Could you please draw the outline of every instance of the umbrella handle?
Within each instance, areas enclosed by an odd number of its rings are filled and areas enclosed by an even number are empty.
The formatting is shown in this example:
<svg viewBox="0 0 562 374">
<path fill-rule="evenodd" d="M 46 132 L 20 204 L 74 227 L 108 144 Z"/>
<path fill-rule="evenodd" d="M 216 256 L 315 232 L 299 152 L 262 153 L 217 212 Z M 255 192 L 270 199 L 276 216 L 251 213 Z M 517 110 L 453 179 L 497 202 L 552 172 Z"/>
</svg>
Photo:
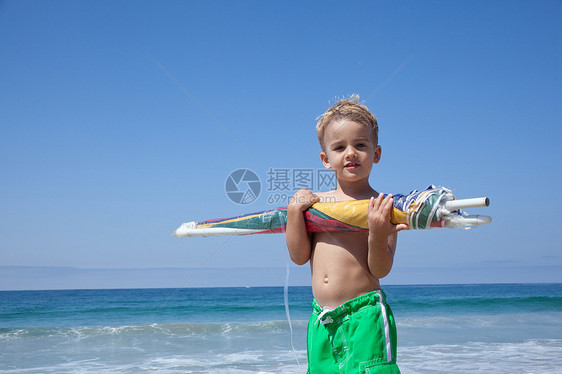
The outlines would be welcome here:
<svg viewBox="0 0 562 374">
<path fill-rule="evenodd" d="M 490 202 L 489 198 L 485 197 L 479 198 L 463 199 L 447 201 L 444 206 L 447 210 L 451 212 L 459 209 L 463 209 L 481 207 L 485 207 L 489 206 Z"/>
</svg>

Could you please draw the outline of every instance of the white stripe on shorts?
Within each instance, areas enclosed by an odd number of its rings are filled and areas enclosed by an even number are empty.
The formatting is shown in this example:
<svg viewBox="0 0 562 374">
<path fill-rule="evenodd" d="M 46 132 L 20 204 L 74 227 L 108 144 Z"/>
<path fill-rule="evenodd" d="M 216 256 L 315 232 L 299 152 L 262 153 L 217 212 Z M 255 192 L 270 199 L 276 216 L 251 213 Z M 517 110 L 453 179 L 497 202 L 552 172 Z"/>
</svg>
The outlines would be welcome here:
<svg viewBox="0 0 562 374">
<path fill-rule="evenodd" d="M 383 316 L 384 323 L 385 339 L 387 354 L 387 359 L 388 361 L 392 361 L 392 351 L 390 335 L 390 328 L 385 305 L 384 306 L 383 298 L 382 294 L 380 290 L 376 290 L 379 296 L 379 302 L 381 306 L 382 318 Z"/>
</svg>

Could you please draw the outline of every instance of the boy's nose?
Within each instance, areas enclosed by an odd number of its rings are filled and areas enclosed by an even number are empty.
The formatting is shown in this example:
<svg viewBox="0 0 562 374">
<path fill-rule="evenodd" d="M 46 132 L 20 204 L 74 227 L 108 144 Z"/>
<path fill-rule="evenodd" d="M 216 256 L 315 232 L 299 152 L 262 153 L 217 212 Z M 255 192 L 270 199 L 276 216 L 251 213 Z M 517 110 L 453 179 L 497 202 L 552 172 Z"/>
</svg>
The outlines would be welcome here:
<svg viewBox="0 0 562 374">
<path fill-rule="evenodd" d="M 355 149 L 352 147 L 348 147 L 348 149 L 346 151 L 346 157 L 349 158 L 354 158 L 356 155 Z"/>
</svg>

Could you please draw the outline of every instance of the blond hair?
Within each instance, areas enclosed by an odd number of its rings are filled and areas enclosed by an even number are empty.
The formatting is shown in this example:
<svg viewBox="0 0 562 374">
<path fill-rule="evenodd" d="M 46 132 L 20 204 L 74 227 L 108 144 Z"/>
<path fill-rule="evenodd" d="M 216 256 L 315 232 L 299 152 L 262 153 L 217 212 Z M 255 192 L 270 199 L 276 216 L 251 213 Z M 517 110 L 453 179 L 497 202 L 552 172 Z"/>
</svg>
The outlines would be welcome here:
<svg viewBox="0 0 562 374">
<path fill-rule="evenodd" d="M 318 121 L 316 125 L 317 136 L 323 151 L 325 151 L 324 146 L 324 136 L 325 130 L 330 123 L 342 120 L 348 120 L 370 127 L 375 144 L 378 144 L 378 125 L 376 117 L 373 115 L 365 105 L 360 103 L 360 99 L 358 95 L 354 94 L 347 99 L 341 99 L 327 109 L 325 113 L 318 117 Z"/>
</svg>

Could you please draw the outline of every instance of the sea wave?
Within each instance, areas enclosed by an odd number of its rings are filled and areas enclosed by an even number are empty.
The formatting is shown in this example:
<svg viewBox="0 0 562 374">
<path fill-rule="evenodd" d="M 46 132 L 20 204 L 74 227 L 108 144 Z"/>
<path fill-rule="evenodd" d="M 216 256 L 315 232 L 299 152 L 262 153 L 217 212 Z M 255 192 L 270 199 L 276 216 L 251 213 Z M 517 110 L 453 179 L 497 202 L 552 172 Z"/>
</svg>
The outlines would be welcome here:
<svg viewBox="0 0 562 374">
<path fill-rule="evenodd" d="M 0 341 L 38 337 L 54 337 L 80 339 L 85 339 L 91 337 L 107 336 L 160 335 L 187 337 L 197 335 L 233 335 L 261 333 L 268 334 L 285 333 L 289 330 L 288 320 L 279 320 L 275 321 L 239 322 L 204 323 L 157 323 L 138 325 L 108 326 L 93 326 L 46 328 L 0 328 Z M 306 328 L 307 321 L 300 320 L 298 321 L 291 321 L 293 328 Z"/>
<path fill-rule="evenodd" d="M 530 373 L 552 374 L 559 373 L 562 365 L 562 357 L 560 353 L 562 349 L 562 339 L 532 339 L 519 342 L 495 343 L 481 342 L 473 342 L 465 344 L 442 344 L 402 347 L 398 348 L 398 358 L 401 370 L 411 374 L 468 373 L 493 373 L 497 374 Z"/>
<path fill-rule="evenodd" d="M 37 366 L 21 364 L 8 366 L 0 364 L 2 371 L 6 373 L 57 373 L 102 374 L 119 372 L 125 374 L 157 372 L 167 374 L 190 373 L 231 373 L 235 374 L 258 373 L 301 373 L 306 371 L 306 350 L 274 349 L 276 348 L 214 352 L 201 352 L 196 354 L 156 353 L 148 351 L 140 353 L 136 356 L 126 355 L 126 359 L 118 360 L 117 356 L 127 353 L 122 351 L 105 356 L 99 355 L 91 357 L 62 357 L 50 363 Z M 559 352 L 562 348 L 562 339 L 533 339 L 515 343 L 490 343 L 476 342 L 461 345 L 453 344 L 440 344 L 398 348 L 398 363 L 402 372 L 411 374 L 448 373 L 464 374 L 492 372 L 498 374 L 529 373 L 553 374 L 558 372 L 562 362 Z"/>
</svg>

